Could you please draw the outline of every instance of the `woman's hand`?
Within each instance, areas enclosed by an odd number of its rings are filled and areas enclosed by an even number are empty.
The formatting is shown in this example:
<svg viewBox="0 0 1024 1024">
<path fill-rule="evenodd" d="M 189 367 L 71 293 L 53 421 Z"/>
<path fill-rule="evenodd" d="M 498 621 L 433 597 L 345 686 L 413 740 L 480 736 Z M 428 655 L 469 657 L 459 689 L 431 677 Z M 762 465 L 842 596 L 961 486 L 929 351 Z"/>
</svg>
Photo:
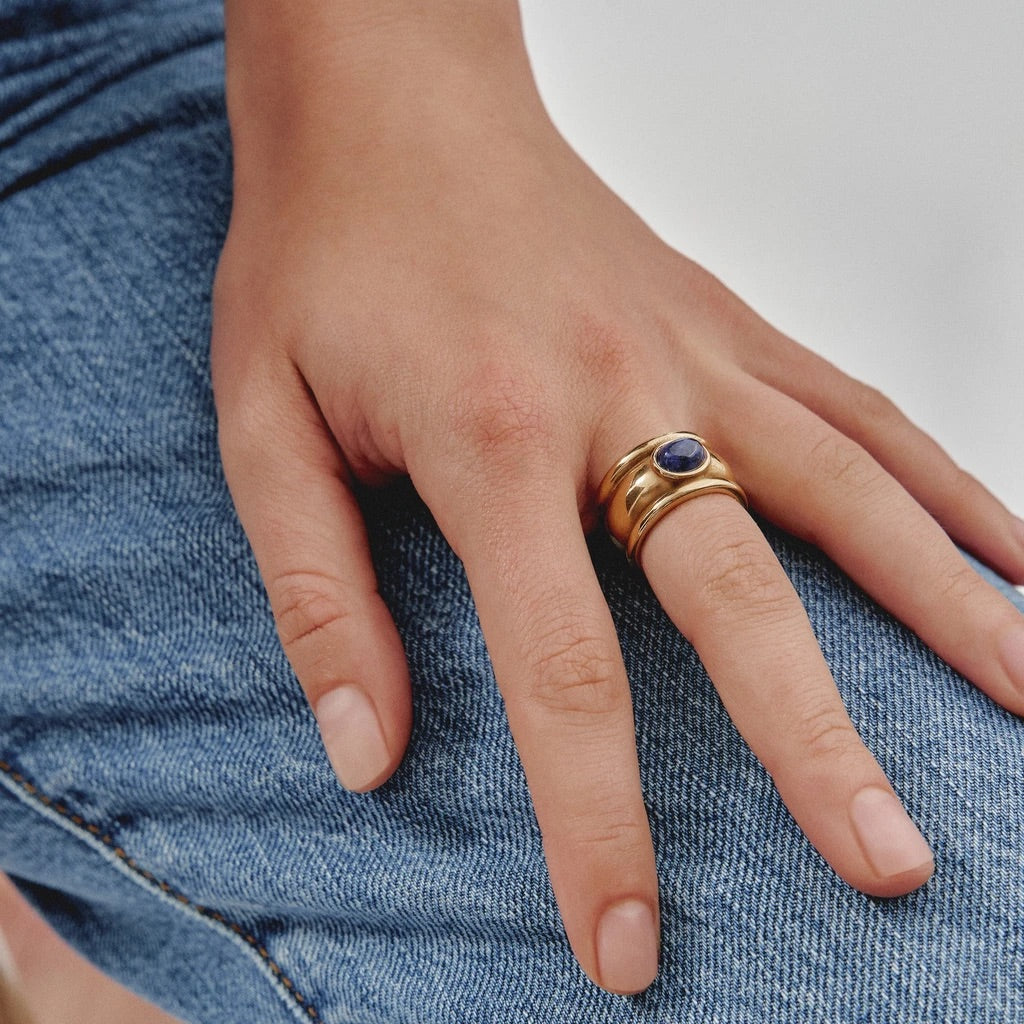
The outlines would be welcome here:
<svg viewBox="0 0 1024 1024">
<path fill-rule="evenodd" d="M 883 399 L 771 328 L 709 274 L 666 246 L 588 170 L 551 126 L 534 88 L 511 3 L 424 5 L 394 1 L 387 16 L 353 15 L 345 2 L 274 16 L 275 4 L 229 7 L 229 97 L 236 158 L 235 209 L 216 281 L 213 368 L 226 476 L 266 584 L 284 647 L 317 716 L 328 754 L 343 785 L 364 792 L 387 780 L 403 756 L 411 726 L 410 685 L 400 639 L 378 592 L 352 483 L 408 473 L 464 565 L 542 830 L 551 878 L 572 947 L 590 978 L 615 993 L 643 990 L 658 971 L 658 896 L 652 847 L 640 786 L 629 690 L 613 624 L 583 538 L 596 521 L 595 495 L 604 471 L 636 444 L 671 430 L 696 430 L 729 462 L 757 511 L 822 548 L 873 596 L 1000 705 L 1024 713 L 1024 623 L 1015 608 L 968 568 L 946 533 L 1010 577 L 1024 580 L 1024 527 Z M 892 896 L 922 885 L 933 871 L 930 851 L 848 719 L 799 600 L 756 525 L 737 502 L 713 494 L 685 503 L 659 521 L 642 547 L 641 565 L 667 613 L 698 650 L 730 714 L 810 840 L 843 878 L 866 893 Z"/>
</svg>

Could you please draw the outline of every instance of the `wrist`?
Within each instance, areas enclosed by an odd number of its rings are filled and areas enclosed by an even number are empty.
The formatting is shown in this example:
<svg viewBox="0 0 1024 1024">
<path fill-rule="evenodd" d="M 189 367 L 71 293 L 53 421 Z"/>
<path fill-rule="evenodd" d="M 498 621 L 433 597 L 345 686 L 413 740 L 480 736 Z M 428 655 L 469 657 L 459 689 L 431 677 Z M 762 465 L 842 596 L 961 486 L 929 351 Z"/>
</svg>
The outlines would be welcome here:
<svg viewBox="0 0 1024 1024">
<path fill-rule="evenodd" d="M 348 156 L 433 132 L 436 136 L 482 115 L 546 120 L 527 59 L 516 0 L 447 0 L 424 5 L 413 0 L 390 0 L 373 12 L 345 0 L 335 3 L 228 0 L 226 7 L 227 48 L 226 61 L 227 98 L 237 176 L 263 178 L 275 168 L 307 167 L 324 158 L 336 161 L 340 145 Z"/>
</svg>

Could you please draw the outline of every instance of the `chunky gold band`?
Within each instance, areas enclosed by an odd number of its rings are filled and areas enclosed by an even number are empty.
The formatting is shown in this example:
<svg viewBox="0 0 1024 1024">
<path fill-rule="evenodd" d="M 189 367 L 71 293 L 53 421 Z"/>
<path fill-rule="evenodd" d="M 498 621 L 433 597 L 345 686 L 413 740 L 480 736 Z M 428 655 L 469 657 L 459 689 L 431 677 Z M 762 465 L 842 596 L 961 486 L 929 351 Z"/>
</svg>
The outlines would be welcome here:
<svg viewBox="0 0 1024 1024">
<path fill-rule="evenodd" d="M 615 464 L 604 477 L 599 489 L 598 500 L 603 512 L 606 526 L 613 540 L 624 549 L 630 561 L 636 561 L 640 544 L 652 526 L 673 507 L 696 496 L 711 493 L 726 493 L 747 506 L 746 494 L 734 478 L 725 462 L 712 453 L 701 437 L 688 432 L 675 432 L 654 438 L 635 448 Z"/>
</svg>

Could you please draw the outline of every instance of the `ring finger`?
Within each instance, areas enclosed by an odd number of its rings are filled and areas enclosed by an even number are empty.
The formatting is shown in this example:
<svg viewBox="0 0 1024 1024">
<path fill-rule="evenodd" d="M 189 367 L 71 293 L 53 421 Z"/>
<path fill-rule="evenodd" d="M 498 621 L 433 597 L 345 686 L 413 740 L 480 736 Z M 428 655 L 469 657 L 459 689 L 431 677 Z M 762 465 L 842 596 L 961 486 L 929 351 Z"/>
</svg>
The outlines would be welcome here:
<svg viewBox="0 0 1024 1024">
<path fill-rule="evenodd" d="M 707 494 L 676 507 L 651 528 L 639 551 L 639 561 L 658 599 L 681 632 L 693 643 L 736 726 L 774 779 L 781 797 L 808 838 L 841 876 L 862 891 L 881 896 L 899 895 L 920 886 L 932 875 L 931 851 L 896 797 L 886 777 L 854 729 L 816 641 L 800 599 L 757 526 L 738 502 L 722 494 Z M 632 443 L 658 432 L 640 427 L 610 454 L 608 465 Z"/>
</svg>

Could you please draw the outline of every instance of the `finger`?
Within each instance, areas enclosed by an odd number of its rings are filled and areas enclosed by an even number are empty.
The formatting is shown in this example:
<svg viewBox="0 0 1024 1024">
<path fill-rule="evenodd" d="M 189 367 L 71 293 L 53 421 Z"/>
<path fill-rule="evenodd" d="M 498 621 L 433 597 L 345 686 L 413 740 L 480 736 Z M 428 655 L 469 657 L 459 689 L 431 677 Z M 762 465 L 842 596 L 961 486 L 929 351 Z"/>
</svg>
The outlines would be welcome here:
<svg viewBox="0 0 1024 1024">
<path fill-rule="evenodd" d="M 974 477 L 960 469 L 933 438 L 915 426 L 885 395 L 843 373 L 827 361 L 780 334 L 775 336 L 769 346 L 771 358 L 759 359 L 754 373 L 763 381 L 790 396 L 867 450 L 942 526 L 961 545 L 1013 582 L 1024 583 L 1024 523 L 1014 515 Z"/>
<path fill-rule="evenodd" d="M 221 453 L 228 484 L 266 586 L 281 643 L 316 716 L 326 751 L 340 782 L 351 791 L 366 791 L 379 785 L 394 772 L 407 746 L 412 722 L 410 684 L 403 647 L 391 616 L 378 591 L 361 512 L 348 484 L 345 465 L 299 374 L 289 363 L 258 383 L 222 390 L 218 403 Z"/>
<path fill-rule="evenodd" d="M 634 993 L 647 987 L 656 976 L 659 946 L 657 885 L 651 836 L 641 792 L 630 694 L 612 617 L 599 587 L 582 531 L 571 474 L 557 475 L 539 468 L 529 473 L 522 461 L 511 472 L 474 480 L 469 488 L 416 483 L 463 561 L 542 833 L 552 885 L 573 952 L 590 978 L 613 993 Z"/>
<path fill-rule="evenodd" d="M 731 435 L 725 455 L 743 483 L 754 505 L 776 523 L 822 548 L 875 599 L 919 635 L 938 654 L 1000 704 L 1018 715 L 1024 713 L 1024 620 L 1014 605 L 973 571 L 935 520 L 861 447 L 791 399 L 759 383 L 748 379 L 732 384 L 732 394 L 745 415 L 743 436 Z"/>
<path fill-rule="evenodd" d="M 734 723 L 773 778 L 782 799 L 810 841 L 841 877 L 862 891 L 879 896 L 896 896 L 922 885 L 934 872 L 930 849 L 900 803 L 883 772 L 854 729 L 826 665 L 798 596 L 758 529 L 739 503 L 723 495 L 706 495 L 684 503 L 656 522 L 640 550 L 640 562 L 653 589 L 670 617 L 699 653 Z"/>
</svg>

